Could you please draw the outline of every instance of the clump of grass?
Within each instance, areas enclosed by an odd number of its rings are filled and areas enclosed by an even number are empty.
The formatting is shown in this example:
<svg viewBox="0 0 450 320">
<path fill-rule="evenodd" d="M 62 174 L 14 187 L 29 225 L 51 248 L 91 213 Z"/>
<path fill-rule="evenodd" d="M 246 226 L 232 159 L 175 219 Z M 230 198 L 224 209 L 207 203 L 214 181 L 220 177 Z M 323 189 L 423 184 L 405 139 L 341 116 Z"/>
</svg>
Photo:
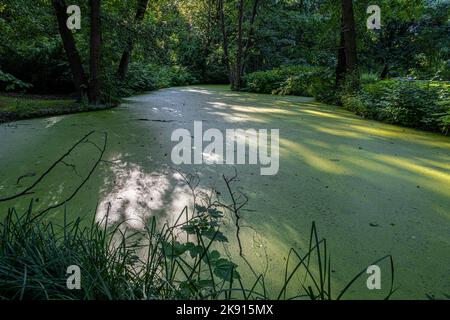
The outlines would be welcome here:
<svg viewBox="0 0 450 320">
<path fill-rule="evenodd" d="M 99 222 L 94 221 L 88 226 L 82 226 L 81 220 L 67 221 L 65 213 L 64 225 L 57 225 L 40 217 L 33 216 L 32 202 L 27 211 L 20 215 L 12 208 L 0 226 L 0 299 L 116 299 L 125 300 L 148 299 L 311 299 L 329 300 L 343 298 L 345 293 L 365 271 L 358 274 L 335 296 L 331 290 L 331 261 L 325 238 L 320 240 L 314 222 L 311 231 L 310 244 L 306 254 L 300 255 L 294 248 L 289 252 L 284 275 L 284 284 L 278 294 L 272 296 L 266 292 L 262 274 L 253 281 L 241 278 L 236 264 L 213 248 L 213 243 L 229 241 L 220 230 L 223 213 L 217 205 L 202 206 L 196 205 L 189 218 L 187 207 L 172 227 L 166 224 L 159 228 L 154 218 L 148 221 L 144 231 L 132 231 L 125 228 L 123 224 L 109 226 L 107 220 Z M 67 278 L 66 269 L 72 265 L 78 265 L 82 271 L 81 290 L 69 290 L 66 285 Z M 393 293 L 393 257 L 387 256 L 377 261 L 389 259 L 392 268 L 391 285 L 388 297 Z M 295 295 L 288 296 L 288 287 L 294 287 Z M 303 281 L 298 281 L 299 275 L 304 276 Z M 185 222 L 180 222 L 185 215 Z M 254 283 L 247 286 L 243 283 Z"/>
</svg>

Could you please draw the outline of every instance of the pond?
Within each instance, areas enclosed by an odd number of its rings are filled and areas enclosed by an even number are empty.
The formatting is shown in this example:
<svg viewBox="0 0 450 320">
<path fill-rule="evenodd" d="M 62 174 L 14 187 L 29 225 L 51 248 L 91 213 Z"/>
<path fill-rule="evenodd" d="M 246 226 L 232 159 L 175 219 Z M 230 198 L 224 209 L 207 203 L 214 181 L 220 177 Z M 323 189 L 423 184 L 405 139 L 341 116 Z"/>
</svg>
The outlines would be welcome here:
<svg viewBox="0 0 450 320">
<path fill-rule="evenodd" d="M 62 224 L 65 210 L 70 218 L 83 217 L 88 224 L 92 219 L 102 220 L 108 211 L 110 221 L 118 222 L 126 220 L 132 228 L 141 228 L 145 220 L 154 215 L 163 221 L 173 220 L 192 200 L 191 191 L 186 182 L 186 178 L 199 181 L 198 189 L 207 191 L 226 200 L 226 189 L 222 175 L 234 175 L 234 167 L 223 165 L 174 165 L 171 160 L 172 147 L 177 143 L 170 141 L 175 129 L 193 130 L 194 121 L 202 121 L 204 129 L 279 129 L 280 156 L 278 174 L 271 176 L 262 176 L 258 165 L 245 164 L 236 166 L 238 178 L 234 186 L 248 197 L 249 202 L 242 212 L 242 241 L 246 258 L 256 273 L 266 273 L 268 290 L 279 291 L 288 251 L 292 247 L 304 253 L 307 249 L 311 224 L 315 220 L 321 236 L 326 237 L 332 260 L 333 286 L 335 293 L 359 272 L 384 255 L 393 254 L 395 266 L 395 283 L 400 287 L 393 298 L 427 298 L 427 294 L 439 297 L 450 292 L 450 138 L 365 120 L 337 108 L 317 103 L 308 98 L 235 93 L 222 86 L 193 86 L 166 89 L 130 98 L 117 109 L 22 121 L 0 125 L 0 198 L 20 193 L 39 179 L 39 183 L 20 198 L 0 203 L 1 216 L 13 205 L 19 211 L 26 210 L 32 198 L 35 212 L 40 212 L 51 206 L 55 208 L 45 212 L 45 218 Z M 347 297 L 381 298 L 388 288 L 390 279 L 387 265 L 382 265 L 382 290 L 368 291 L 364 277 L 355 284 Z M 238 257 L 233 225 L 229 223 L 225 230 L 231 243 L 223 249 L 239 262 L 242 274 L 251 275 L 246 262 Z M 41 179 L 42 174 L 67 152 L 66 157 Z M 102 161 L 98 160 L 106 142 Z M 94 130 L 86 139 L 80 140 Z"/>
</svg>

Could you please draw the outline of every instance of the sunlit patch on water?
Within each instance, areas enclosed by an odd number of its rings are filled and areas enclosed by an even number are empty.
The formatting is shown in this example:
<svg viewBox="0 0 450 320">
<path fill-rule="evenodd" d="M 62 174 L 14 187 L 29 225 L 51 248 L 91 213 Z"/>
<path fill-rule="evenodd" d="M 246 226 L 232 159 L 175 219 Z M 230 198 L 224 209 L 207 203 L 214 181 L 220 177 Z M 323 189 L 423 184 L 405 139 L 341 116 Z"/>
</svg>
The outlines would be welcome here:
<svg viewBox="0 0 450 320">
<path fill-rule="evenodd" d="M 106 181 L 106 185 L 113 185 L 111 191 L 107 192 L 99 204 L 96 215 L 96 220 L 100 222 L 106 222 L 109 224 L 118 224 L 124 222 L 127 226 L 138 230 L 142 230 L 150 218 L 155 217 L 161 222 L 173 223 L 180 215 L 185 207 L 193 208 L 193 200 L 192 191 L 189 187 L 181 174 L 170 169 L 158 171 L 147 172 L 139 165 L 120 161 L 116 161 L 112 168 L 113 176 L 112 180 Z"/>
<path fill-rule="evenodd" d="M 64 119 L 64 116 L 55 116 L 57 117 L 53 117 L 44 119 L 45 129 L 50 128 L 59 122 L 63 119 Z"/>
<path fill-rule="evenodd" d="M 187 89 L 183 89 L 180 91 L 195 93 L 205 94 L 210 95 L 213 93 L 209 91 L 209 90 L 197 88 L 185 88 Z"/>
</svg>

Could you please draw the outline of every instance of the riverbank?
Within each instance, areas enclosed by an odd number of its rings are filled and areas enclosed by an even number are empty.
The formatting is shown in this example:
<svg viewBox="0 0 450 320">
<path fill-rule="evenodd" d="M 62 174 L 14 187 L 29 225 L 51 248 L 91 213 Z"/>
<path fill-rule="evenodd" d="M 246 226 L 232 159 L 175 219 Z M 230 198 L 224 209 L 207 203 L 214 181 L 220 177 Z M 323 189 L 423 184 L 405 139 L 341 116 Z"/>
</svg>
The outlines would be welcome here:
<svg viewBox="0 0 450 320">
<path fill-rule="evenodd" d="M 87 105 L 65 96 L 52 96 L 9 94 L 2 94 L 0 96 L 0 123 L 13 122 L 13 121 L 59 115 L 93 111 L 104 110 L 116 107 L 118 104 L 94 105 Z"/>
</svg>

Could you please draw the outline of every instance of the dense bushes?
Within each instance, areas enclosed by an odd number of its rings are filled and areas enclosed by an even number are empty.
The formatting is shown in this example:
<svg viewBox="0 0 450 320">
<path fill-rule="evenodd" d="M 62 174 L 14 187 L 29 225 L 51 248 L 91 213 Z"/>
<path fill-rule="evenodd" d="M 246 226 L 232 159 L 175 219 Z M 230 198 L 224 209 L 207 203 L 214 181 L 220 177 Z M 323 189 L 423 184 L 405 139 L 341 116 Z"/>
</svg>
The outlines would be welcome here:
<svg viewBox="0 0 450 320">
<path fill-rule="evenodd" d="M 260 71 L 248 74 L 245 78 L 246 89 L 249 91 L 258 93 L 296 95 L 304 95 L 309 94 L 309 84 L 311 79 L 322 72 L 322 68 L 306 66 L 287 66 L 265 71 Z"/>
<path fill-rule="evenodd" d="M 341 105 L 346 109 L 366 118 L 382 121 L 389 123 L 447 133 L 450 129 L 450 84 L 445 82 L 413 81 L 400 79 L 380 81 L 375 74 L 362 74 L 361 79 L 361 88 L 357 90 L 343 86 L 338 90 L 336 89 L 334 72 L 324 68 L 307 66 L 289 66 L 266 71 L 261 71 L 248 74 L 245 78 L 247 91 L 261 93 L 308 96 L 313 97 L 322 102 Z"/>
<path fill-rule="evenodd" d="M 16 51 L 6 48 L 0 49 L 0 64 L 3 71 L 10 74 L 24 82 L 33 85 L 26 88 L 28 93 L 37 94 L 71 94 L 74 90 L 70 70 L 66 59 L 64 50 L 60 41 L 58 38 L 44 38 L 38 43 L 28 47 L 22 47 Z M 20 91 L 25 88 L 17 88 L 9 91 Z M 5 88 L 0 88 L 1 91 Z"/>
<path fill-rule="evenodd" d="M 16 91 L 25 90 L 32 87 L 32 85 L 24 82 L 19 79 L 8 73 L 2 72 L 0 69 L 0 90 L 3 91 Z"/>
<path fill-rule="evenodd" d="M 448 130 L 448 115 L 447 113 L 450 108 L 450 97 L 449 93 L 450 85 L 445 84 L 400 80 L 387 80 L 363 85 L 361 89 L 356 92 L 342 94 L 341 101 L 344 108 L 364 117 L 378 120 L 394 124 L 431 130 Z"/>
<path fill-rule="evenodd" d="M 125 81 L 121 88 L 120 93 L 121 95 L 125 96 L 167 87 L 176 86 L 188 85 L 196 82 L 196 79 L 188 72 L 187 68 L 179 66 L 165 66 L 150 64 L 132 63 L 129 68 Z"/>
<path fill-rule="evenodd" d="M 135 62 L 130 64 L 126 77 L 123 82 L 118 79 L 114 69 L 110 70 L 104 74 L 101 81 L 102 85 L 101 92 L 102 101 L 109 103 L 118 103 L 120 98 L 168 87 L 188 85 L 198 82 L 185 67 L 175 65 L 171 66 L 150 64 L 144 64 L 139 62 Z"/>
<path fill-rule="evenodd" d="M 245 78 L 245 87 L 247 91 L 259 93 L 304 96 L 314 97 L 318 100 L 325 102 L 336 102 L 335 82 L 333 72 L 325 68 L 309 66 L 286 66 L 275 69 L 264 71 L 260 71 L 248 74 Z"/>
<path fill-rule="evenodd" d="M 308 85 L 307 83 L 308 79 L 319 72 L 317 68 L 305 66 L 289 66 L 265 71 L 259 71 L 248 74 L 245 78 L 245 86 L 248 91 L 260 93 L 278 94 L 282 94 L 305 95 L 308 90 Z"/>
</svg>

